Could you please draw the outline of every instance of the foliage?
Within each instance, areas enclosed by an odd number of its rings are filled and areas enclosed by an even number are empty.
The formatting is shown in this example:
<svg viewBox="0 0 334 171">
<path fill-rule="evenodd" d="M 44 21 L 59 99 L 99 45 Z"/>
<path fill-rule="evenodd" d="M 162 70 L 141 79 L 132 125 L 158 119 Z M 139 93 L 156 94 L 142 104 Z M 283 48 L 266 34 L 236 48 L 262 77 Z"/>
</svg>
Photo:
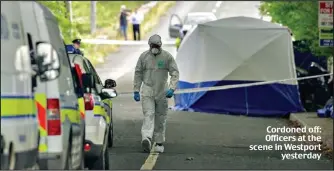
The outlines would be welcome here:
<svg viewBox="0 0 334 171">
<path fill-rule="evenodd" d="M 73 37 L 80 35 L 76 28 L 77 27 L 73 24 L 71 24 L 67 16 L 67 12 L 64 1 L 38 1 L 42 4 L 49 8 L 53 14 L 54 14 L 58 21 L 59 26 L 63 36 L 66 43 L 68 43 L 72 41 Z"/>
<path fill-rule="evenodd" d="M 90 1 L 72 1 L 73 23 L 70 23 L 69 18 L 65 4 L 65 1 L 38 1 L 42 4 L 49 8 L 54 15 L 57 19 L 63 36 L 66 43 L 71 43 L 72 40 L 78 37 L 81 37 L 90 33 Z M 100 28 L 110 25 L 115 24 L 117 14 L 118 14 L 121 5 L 125 5 L 131 9 L 138 7 L 147 1 L 98 1 L 97 6 L 97 27 Z M 85 45 L 82 47 L 85 48 Z"/>
<path fill-rule="evenodd" d="M 304 2 L 296 1 L 267 1 L 265 2 L 261 2 L 260 10 L 263 15 L 268 15 L 272 17 L 272 22 L 279 23 L 287 27 L 292 30 L 293 35 L 296 40 L 305 40 L 308 42 L 310 50 L 315 54 L 328 57 L 332 56 L 332 48 L 327 48 L 319 47 L 318 12 L 318 1 L 302 1 Z"/>
<path fill-rule="evenodd" d="M 126 5 L 127 8 L 132 10 L 147 2 L 148 1 L 98 1 L 96 6 L 97 6 L 96 14 L 97 18 L 96 24 L 98 29 L 99 28 L 104 28 L 116 24 L 120 10 L 121 5 Z M 87 34 L 89 34 L 90 30 L 90 6 L 91 2 L 89 1 L 72 1 L 72 5 L 74 22 L 76 22 L 80 33 Z"/>
<path fill-rule="evenodd" d="M 165 14 L 165 13 L 169 8 L 175 4 L 175 1 L 160 1 L 152 9 L 145 14 L 145 18 L 141 25 L 141 37 L 145 37 L 146 34 L 150 32 L 153 27 L 159 22 L 161 16 Z M 97 45 L 89 44 L 87 50 L 88 54 L 94 54 L 91 56 L 89 56 L 89 58 L 93 64 L 103 63 L 108 54 L 110 53 L 118 50 L 119 45 Z M 112 39 L 123 40 L 123 38 L 119 33 L 118 28 L 117 30 L 118 22 L 119 21 L 115 21 L 113 26 L 112 23 L 109 27 L 105 27 L 100 29 L 99 28 L 96 34 L 101 36 L 102 35 L 107 37 L 105 38 Z M 128 27 L 127 31 L 128 39 L 128 40 L 132 40 L 133 36 L 132 27 Z"/>
<path fill-rule="evenodd" d="M 50 9 L 57 19 L 65 41 L 65 43 L 70 44 L 73 39 L 78 38 L 95 38 L 98 36 L 105 36 L 109 39 L 122 39 L 118 31 L 118 14 L 119 14 L 121 5 L 125 5 L 128 9 L 132 10 L 150 1 L 97 1 L 96 19 L 97 29 L 95 34 L 91 35 L 90 32 L 90 12 L 91 1 L 72 1 L 73 22 L 70 24 L 69 18 L 65 4 L 65 1 L 38 1 Z M 103 62 L 104 58 L 110 53 L 115 51 L 119 47 L 116 45 L 102 45 L 82 44 L 81 46 L 85 56 L 89 58 L 93 64 Z M 145 19 L 142 25 L 143 25 L 142 32 L 143 36 L 157 23 L 161 15 L 170 7 L 176 3 L 173 1 L 166 2 L 158 2 L 156 6 L 145 15 Z M 132 29 L 128 28 L 128 38 L 132 39 Z"/>
</svg>

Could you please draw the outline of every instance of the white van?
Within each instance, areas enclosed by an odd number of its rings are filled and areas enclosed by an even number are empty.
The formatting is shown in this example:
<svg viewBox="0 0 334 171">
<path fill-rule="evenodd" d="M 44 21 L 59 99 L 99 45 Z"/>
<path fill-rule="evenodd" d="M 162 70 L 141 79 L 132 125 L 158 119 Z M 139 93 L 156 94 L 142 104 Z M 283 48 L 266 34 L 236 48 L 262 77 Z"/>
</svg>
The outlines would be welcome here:
<svg viewBox="0 0 334 171">
<path fill-rule="evenodd" d="M 54 79 L 59 76 L 59 60 L 57 54 L 52 54 L 53 50 L 50 44 L 46 43 L 41 43 L 37 46 L 37 50 L 35 54 L 29 54 L 30 45 L 23 28 L 19 2 L 13 1 L 2 1 L 1 4 L 1 170 L 17 170 L 33 168 L 36 165 L 38 157 L 38 149 L 39 135 L 37 114 L 34 96 L 34 89 L 36 86 L 36 76 L 44 77 L 43 82 Z M 33 66 L 31 61 L 37 61 Z"/>
<path fill-rule="evenodd" d="M 36 89 L 36 100 L 39 107 L 38 111 L 39 115 L 40 129 L 39 162 L 40 169 L 55 169 L 59 170 L 68 169 L 84 169 L 83 147 L 84 141 L 84 118 L 81 117 L 78 107 L 78 100 L 75 91 L 75 81 L 74 83 L 71 67 L 65 48 L 57 20 L 53 14 L 45 6 L 33 1 L 21 1 L 20 3 L 24 29 L 29 35 L 33 41 L 34 45 L 40 42 L 50 42 L 55 49 L 60 59 L 61 71 L 59 77 L 52 81 L 46 83 L 42 83 L 38 79 L 38 85 Z"/>
</svg>

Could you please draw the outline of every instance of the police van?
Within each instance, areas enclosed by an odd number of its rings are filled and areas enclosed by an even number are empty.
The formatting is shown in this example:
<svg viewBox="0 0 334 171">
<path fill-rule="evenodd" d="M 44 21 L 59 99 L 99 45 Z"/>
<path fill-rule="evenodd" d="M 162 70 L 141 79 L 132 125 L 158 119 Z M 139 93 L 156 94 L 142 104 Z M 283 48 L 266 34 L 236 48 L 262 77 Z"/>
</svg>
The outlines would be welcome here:
<svg viewBox="0 0 334 171">
<path fill-rule="evenodd" d="M 71 63 L 79 66 L 82 73 L 82 80 L 84 88 L 85 109 L 86 121 L 86 133 L 85 150 L 85 154 L 86 164 L 89 169 L 98 169 L 109 170 L 109 148 L 111 148 L 113 144 L 113 131 L 112 108 L 112 103 L 111 99 L 117 96 L 106 89 L 103 85 L 93 66 L 88 59 L 77 52 L 72 45 L 67 45 L 66 47 Z"/>
<path fill-rule="evenodd" d="M 65 47 L 58 24 L 57 20 L 53 14 L 44 6 L 35 1 L 21 1 L 20 4 L 24 28 L 31 38 L 36 46 L 39 42 L 50 42 L 55 49 L 60 61 L 61 71 L 59 77 L 52 81 L 43 84 L 40 77 L 37 81 L 36 94 L 35 98 L 38 108 L 39 121 L 40 125 L 39 163 L 40 169 L 53 169 L 57 170 L 70 169 L 84 169 L 83 147 L 84 141 L 84 117 L 80 114 L 78 100 L 75 91 L 76 83 L 73 79 L 73 75 L 68 57 L 66 52 Z"/>
<path fill-rule="evenodd" d="M 40 82 L 44 84 L 48 81 L 55 79 L 59 76 L 59 71 L 60 67 L 58 57 L 51 45 L 45 42 L 41 42 L 32 49 L 31 41 L 23 29 L 19 3 L 15 1 L 2 1 L 1 4 L 1 170 L 28 169 L 34 167 L 38 159 L 38 151 L 39 135 L 37 113 L 34 98 L 34 90 L 37 86 L 36 81 L 36 76 L 43 78 Z M 36 50 L 35 53 L 29 53 L 29 49 Z"/>
</svg>

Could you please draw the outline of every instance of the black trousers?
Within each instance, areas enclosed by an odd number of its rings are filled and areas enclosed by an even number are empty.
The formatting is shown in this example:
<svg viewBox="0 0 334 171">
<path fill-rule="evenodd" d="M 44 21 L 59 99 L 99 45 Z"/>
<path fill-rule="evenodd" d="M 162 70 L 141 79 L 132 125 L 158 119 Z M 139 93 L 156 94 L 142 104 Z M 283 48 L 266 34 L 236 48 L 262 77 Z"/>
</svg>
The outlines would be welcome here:
<svg viewBox="0 0 334 171">
<path fill-rule="evenodd" d="M 140 24 L 133 24 L 133 32 L 134 40 L 140 40 Z"/>
</svg>

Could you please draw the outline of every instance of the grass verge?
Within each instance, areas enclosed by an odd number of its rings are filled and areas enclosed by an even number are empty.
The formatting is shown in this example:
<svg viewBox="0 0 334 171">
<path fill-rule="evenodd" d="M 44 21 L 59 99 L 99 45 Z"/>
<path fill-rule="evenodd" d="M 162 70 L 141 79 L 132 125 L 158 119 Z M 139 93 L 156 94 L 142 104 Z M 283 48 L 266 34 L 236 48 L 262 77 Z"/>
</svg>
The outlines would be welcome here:
<svg viewBox="0 0 334 171">
<path fill-rule="evenodd" d="M 151 9 L 146 15 L 141 27 L 141 37 L 143 37 L 153 29 L 159 21 L 160 17 L 165 14 L 167 10 L 175 4 L 175 1 L 159 1 L 156 6 Z M 87 44 L 85 48 L 85 54 L 91 61 L 93 65 L 99 64 L 104 62 L 106 56 L 111 53 L 117 51 L 119 47 L 119 45 L 99 45 Z M 115 24 L 110 25 L 109 27 L 105 27 L 97 30 L 97 32 L 93 35 L 83 35 L 83 37 L 88 38 L 96 38 L 100 36 L 104 36 L 105 38 L 110 39 L 123 40 L 123 39 L 118 33 L 118 29 L 117 31 L 118 22 L 116 18 Z M 129 27 L 128 32 L 128 40 L 132 40 L 133 35 L 132 34 L 132 29 L 133 28 Z"/>
<path fill-rule="evenodd" d="M 71 24 L 69 14 L 65 1 L 38 1 L 50 9 L 50 10 L 56 17 L 64 39 L 66 44 L 72 44 L 72 40 L 76 38 L 97 38 L 102 35 L 109 39 L 122 39 L 118 35 L 118 13 L 119 15 L 121 5 L 126 5 L 127 8 L 132 10 L 139 7 L 144 4 L 151 1 L 97 1 L 97 25 L 97 32 L 93 35 L 90 34 L 90 11 L 91 1 L 72 1 L 73 20 Z M 166 12 L 168 8 L 175 4 L 175 1 L 163 1 L 157 2 L 156 6 L 151 9 L 145 16 L 141 29 L 143 37 L 156 25 L 162 15 Z M 117 50 L 119 46 L 111 45 L 100 45 L 82 44 L 83 51 L 88 58 L 90 58 L 93 64 L 102 63 L 107 55 Z M 129 27 L 128 32 L 129 38 L 132 38 L 132 28 Z"/>
</svg>

